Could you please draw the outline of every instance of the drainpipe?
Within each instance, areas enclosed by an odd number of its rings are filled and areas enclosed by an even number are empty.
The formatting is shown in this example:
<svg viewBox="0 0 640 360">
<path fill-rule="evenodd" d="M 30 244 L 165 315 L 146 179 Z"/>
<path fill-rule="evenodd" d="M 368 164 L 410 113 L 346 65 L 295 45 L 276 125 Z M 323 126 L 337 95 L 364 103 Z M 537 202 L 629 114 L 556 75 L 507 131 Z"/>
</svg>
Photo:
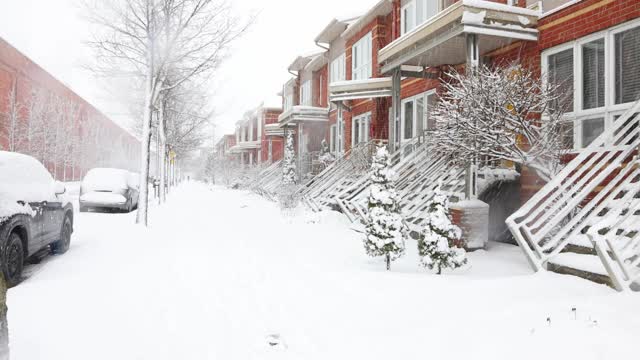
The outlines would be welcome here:
<svg viewBox="0 0 640 360">
<path fill-rule="evenodd" d="M 322 45 L 317 41 L 315 41 L 315 45 L 323 49 L 328 51 L 330 50 L 329 47 L 326 47 Z"/>
</svg>

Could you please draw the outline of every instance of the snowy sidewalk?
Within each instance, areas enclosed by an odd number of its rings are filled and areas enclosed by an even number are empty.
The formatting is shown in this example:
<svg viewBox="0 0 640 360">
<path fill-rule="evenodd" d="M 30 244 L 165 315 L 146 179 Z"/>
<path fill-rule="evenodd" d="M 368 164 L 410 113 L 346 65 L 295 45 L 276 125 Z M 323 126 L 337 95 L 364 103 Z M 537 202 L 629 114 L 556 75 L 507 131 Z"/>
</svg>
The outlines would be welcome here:
<svg viewBox="0 0 640 360">
<path fill-rule="evenodd" d="M 175 190 L 166 205 L 150 210 L 151 229 L 132 226 L 135 214 L 78 214 L 70 251 L 65 256 L 53 257 L 8 294 L 12 360 L 147 359 L 368 359 L 481 358 L 501 359 L 612 358 L 630 354 L 640 333 L 639 296 L 622 296 L 607 288 L 576 278 L 551 274 L 531 275 L 523 255 L 514 246 L 498 245 L 486 252 L 471 253 L 472 269 L 453 275 L 435 276 L 418 269 L 415 249 L 385 273 L 383 263 L 366 258 L 361 241 L 340 214 L 301 214 L 294 218 L 283 218 L 275 205 L 249 193 L 188 183 Z M 281 345 L 269 347 L 267 337 L 278 334 Z"/>
</svg>

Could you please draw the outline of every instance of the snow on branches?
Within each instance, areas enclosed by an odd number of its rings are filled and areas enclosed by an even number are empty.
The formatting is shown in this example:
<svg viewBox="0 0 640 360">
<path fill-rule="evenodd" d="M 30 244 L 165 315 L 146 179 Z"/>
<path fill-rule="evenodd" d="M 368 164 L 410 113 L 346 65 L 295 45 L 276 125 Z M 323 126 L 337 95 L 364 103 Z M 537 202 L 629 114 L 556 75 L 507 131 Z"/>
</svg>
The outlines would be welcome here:
<svg viewBox="0 0 640 360">
<path fill-rule="evenodd" d="M 394 186 L 395 172 L 390 167 L 390 156 L 385 146 L 379 145 L 373 157 L 370 176 L 371 182 L 368 209 L 368 223 L 366 227 L 366 236 L 364 240 L 364 245 L 368 255 L 374 257 L 385 257 L 387 270 L 390 270 L 390 263 L 403 255 L 405 250 L 405 241 L 408 236 L 408 230 L 400 213 L 398 202 L 398 195 Z"/>
<path fill-rule="evenodd" d="M 568 147 L 566 143 L 568 127 L 563 115 L 567 102 L 567 93 L 562 90 L 562 84 L 545 83 L 535 76 L 531 70 L 518 64 L 493 68 L 484 66 L 465 74 L 453 69 L 447 75 L 451 80 L 443 84 L 443 94 L 431 114 L 436 126 L 434 137 L 442 152 L 460 159 L 505 160 L 532 168 L 545 180 L 549 180 L 561 169 L 560 158 L 566 152 Z"/>
<path fill-rule="evenodd" d="M 439 185 L 429 205 L 429 209 L 424 220 L 425 225 L 421 234 L 418 240 L 418 248 L 421 264 L 428 269 L 433 270 L 440 274 L 443 269 L 455 269 L 467 264 L 466 253 L 464 249 L 456 246 L 460 241 L 462 235 L 460 228 L 452 223 L 449 216 L 449 203 L 447 195 L 443 193 Z"/>
<path fill-rule="evenodd" d="M 284 152 L 283 167 L 283 173 L 282 184 L 286 186 L 293 185 L 297 184 L 297 175 L 295 157 L 294 146 L 294 142 L 292 132 L 288 132 L 287 135 L 286 144 Z"/>
</svg>

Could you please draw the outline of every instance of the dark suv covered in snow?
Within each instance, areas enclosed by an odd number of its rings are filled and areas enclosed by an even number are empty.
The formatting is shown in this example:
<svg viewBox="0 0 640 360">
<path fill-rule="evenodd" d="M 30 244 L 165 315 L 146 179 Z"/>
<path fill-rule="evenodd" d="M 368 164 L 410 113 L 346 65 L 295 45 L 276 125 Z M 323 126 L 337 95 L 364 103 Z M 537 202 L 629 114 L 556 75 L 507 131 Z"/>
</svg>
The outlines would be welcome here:
<svg viewBox="0 0 640 360">
<path fill-rule="evenodd" d="M 0 151 L 0 266 L 8 286 L 16 286 L 21 280 L 23 267 L 28 258 L 36 259 L 50 252 L 61 254 L 68 250 L 73 229 L 73 206 L 65 195 L 66 190 L 64 184 L 54 181 L 49 173 L 39 161 L 27 155 Z"/>
</svg>

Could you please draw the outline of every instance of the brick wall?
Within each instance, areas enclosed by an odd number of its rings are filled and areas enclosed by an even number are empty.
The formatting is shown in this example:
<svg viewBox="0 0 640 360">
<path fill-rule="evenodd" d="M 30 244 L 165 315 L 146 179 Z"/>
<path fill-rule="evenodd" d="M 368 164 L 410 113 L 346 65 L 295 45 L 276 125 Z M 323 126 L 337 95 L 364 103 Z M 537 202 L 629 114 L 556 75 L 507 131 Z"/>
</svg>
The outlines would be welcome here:
<svg viewBox="0 0 640 360">
<path fill-rule="evenodd" d="M 56 164 L 52 159 L 40 159 L 56 178 L 62 179 L 63 175 L 74 174 L 77 179 L 90 168 L 97 166 L 112 166 L 127 167 L 132 170 L 137 169 L 139 165 L 140 145 L 137 139 L 117 125 L 47 72 L 0 37 L 0 117 L 8 118 L 10 90 L 15 89 L 17 102 L 22 108 L 19 115 L 19 122 L 26 123 L 28 116 L 28 105 L 32 99 L 32 91 L 44 89 L 47 93 L 72 102 L 80 108 L 78 115 L 75 119 L 74 131 L 69 136 L 80 137 L 89 130 L 101 129 L 101 136 L 104 146 L 100 149 L 96 148 L 86 149 L 84 153 L 87 158 L 96 158 L 91 162 L 85 163 L 84 168 L 79 164 L 72 169 L 69 165 L 65 168 L 61 163 Z M 0 149 L 7 149 L 7 129 L 3 128 L 0 131 Z M 106 154 L 112 159 L 98 159 Z M 114 155 L 118 157 L 118 163 L 113 163 Z M 26 146 L 20 151 L 28 153 Z"/>
</svg>

